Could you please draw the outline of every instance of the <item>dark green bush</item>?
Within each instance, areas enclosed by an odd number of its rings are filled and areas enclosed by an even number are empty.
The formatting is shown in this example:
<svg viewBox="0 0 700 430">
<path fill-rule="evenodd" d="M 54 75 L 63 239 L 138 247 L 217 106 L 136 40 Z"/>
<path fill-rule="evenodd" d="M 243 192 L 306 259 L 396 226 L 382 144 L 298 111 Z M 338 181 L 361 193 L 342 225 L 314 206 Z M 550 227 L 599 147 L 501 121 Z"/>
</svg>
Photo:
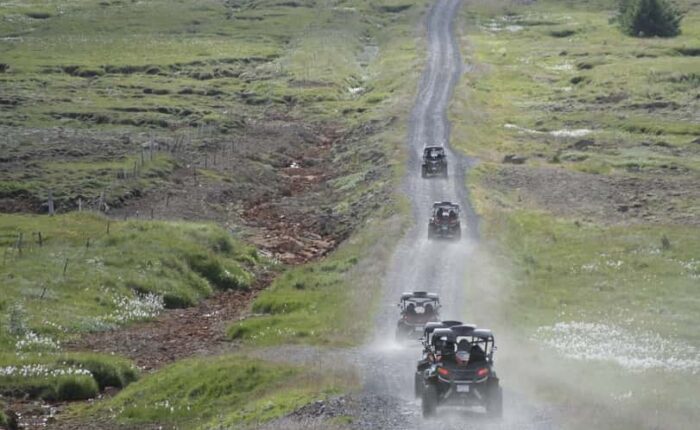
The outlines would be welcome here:
<svg viewBox="0 0 700 430">
<path fill-rule="evenodd" d="M 617 20 L 622 31 L 628 35 L 638 37 L 672 37 L 680 34 L 680 23 L 682 19 L 682 14 L 673 4 L 666 0 L 621 0 Z"/>
<path fill-rule="evenodd" d="M 189 307 L 194 305 L 195 301 L 194 299 L 188 296 L 183 295 L 175 293 L 165 293 L 163 296 L 163 301 L 165 309 L 180 309 Z"/>
<path fill-rule="evenodd" d="M 57 383 L 56 392 L 57 397 L 56 400 L 70 401 L 77 400 L 84 400 L 96 397 L 99 392 L 98 384 L 96 382 L 92 377 L 85 375 L 72 375 L 61 378 Z"/>
<path fill-rule="evenodd" d="M 191 269 L 198 274 L 209 281 L 212 285 L 219 289 L 223 290 L 247 288 L 246 280 L 238 267 L 226 267 L 222 261 L 216 256 L 211 254 L 207 255 L 203 254 L 190 254 L 187 259 Z"/>
</svg>

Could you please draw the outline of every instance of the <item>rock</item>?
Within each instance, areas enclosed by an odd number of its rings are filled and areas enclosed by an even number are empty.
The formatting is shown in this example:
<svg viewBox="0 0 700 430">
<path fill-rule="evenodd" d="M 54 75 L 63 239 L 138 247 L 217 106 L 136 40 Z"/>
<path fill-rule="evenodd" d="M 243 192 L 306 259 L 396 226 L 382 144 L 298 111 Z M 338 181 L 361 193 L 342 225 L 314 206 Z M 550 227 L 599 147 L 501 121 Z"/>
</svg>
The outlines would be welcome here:
<svg viewBox="0 0 700 430">
<path fill-rule="evenodd" d="M 514 164 L 523 164 L 527 161 L 527 157 L 513 154 L 507 154 L 503 159 L 503 163 Z"/>
<path fill-rule="evenodd" d="M 595 142 L 591 139 L 581 139 L 574 143 L 571 147 L 574 149 L 584 151 L 590 147 L 595 145 Z"/>
</svg>

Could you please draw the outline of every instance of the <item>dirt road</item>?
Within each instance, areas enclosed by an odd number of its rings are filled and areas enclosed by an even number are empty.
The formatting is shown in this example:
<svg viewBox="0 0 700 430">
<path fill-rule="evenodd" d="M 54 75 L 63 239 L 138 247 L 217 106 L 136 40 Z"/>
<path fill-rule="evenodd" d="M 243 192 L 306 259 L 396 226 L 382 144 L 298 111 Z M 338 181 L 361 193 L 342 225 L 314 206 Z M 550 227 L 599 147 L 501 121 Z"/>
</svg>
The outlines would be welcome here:
<svg viewBox="0 0 700 430">
<path fill-rule="evenodd" d="M 477 291 L 485 287 L 474 258 L 479 252 L 478 219 L 471 206 L 465 183 L 465 175 L 474 162 L 450 150 L 450 127 L 446 113 L 453 90 L 464 69 L 454 32 L 454 19 L 461 5 L 460 0 L 437 0 L 432 6 L 427 16 L 428 58 L 412 113 L 408 141 L 410 153 L 409 164 L 404 184 L 406 194 L 411 200 L 415 225 L 402 240 L 395 253 L 385 284 L 385 293 L 373 343 L 367 346 L 365 360 L 366 392 L 390 399 L 397 406 L 385 409 L 385 416 L 371 423 L 372 428 L 420 428 L 443 429 L 480 427 L 497 428 L 549 428 L 553 425 L 541 408 L 534 407 L 519 394 L 509 389 L 507 379 L 503 383 L 505 391 L 504 418 L 499 421 L 487 420 L 481 410 L 476 409 L 472 411 L 441 409 L 436 420 L 425 421 L 420 415 L 420 400 L 413 398 L 413 373 L 421 349 L 418 343 L 398 344 L 393 340 L 398 312 L 395 304 L 402 291 L 425 290 L 439 293 L 443 302 L 442 319 L 458 319 L 479 325 L 485 324 L 464 312 L 466 300 L 479 300 Z M 458 202 L 462 208 L 463 236 L 459 242 L 427 240 L 427 224 L 432 203 L 444 200 Z M 449 175 L 447 179 L 421 179 L 420 170 L 422 149 L 427 144 L 445 146 L 448 155 Z"/>
</svg>

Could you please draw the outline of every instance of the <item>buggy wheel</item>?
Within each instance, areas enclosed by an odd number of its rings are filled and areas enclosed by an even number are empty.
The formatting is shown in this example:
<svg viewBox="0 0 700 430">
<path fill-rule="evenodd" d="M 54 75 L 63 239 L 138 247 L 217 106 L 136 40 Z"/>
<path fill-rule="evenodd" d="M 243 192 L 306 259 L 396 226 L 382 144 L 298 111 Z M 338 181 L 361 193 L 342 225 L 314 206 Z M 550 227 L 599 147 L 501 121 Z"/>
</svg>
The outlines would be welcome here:
<svg viewBox="0 0 700 430">
<path fill-rule="evenodd" d="M 422 414 L 424 418 L 428 418 L 434 416 L 436 412 L 438 396 L 437 389 L 434 384 L 429 384 L 423 387 L 422 392 Z"/>
<path fill-rule="evenodd" d="M 502 418 L 502 407 L 503 397 L 502 388 L 498 384 L 498 382 L 494 382 L 496 383 L 491 384 L 486 400 L 486 411 L 488 416 L 492 418 Z"/>
<path fill-rule="evenodd" d="M 414 390 L 415 398 L 419 398 L 422 396 L 423 388 L 423 378 L 422 373 L 417 371 L 414 375 Z"/>
<path fill-rule="evenodd" d="M 421 168 L 421 174 L 422 178 L 426 178 L 427 176 L 426 168 L 423 165 Z"/>
</svg>

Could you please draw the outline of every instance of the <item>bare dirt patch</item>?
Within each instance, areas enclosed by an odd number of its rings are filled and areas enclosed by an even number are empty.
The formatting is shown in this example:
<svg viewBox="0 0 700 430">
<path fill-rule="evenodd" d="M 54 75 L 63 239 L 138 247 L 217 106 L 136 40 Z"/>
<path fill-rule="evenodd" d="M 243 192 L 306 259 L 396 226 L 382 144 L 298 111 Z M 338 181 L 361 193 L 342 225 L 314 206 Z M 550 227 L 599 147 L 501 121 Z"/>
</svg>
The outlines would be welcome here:
<svg viewBox="0 0 700 430">
<path fill-rule="evenodd" d="M 562 168 L 554 168 L 523 166 L 503 166 L 496 171 L 486 176 L 484 182 L 485 187 L 505 193 L 516 193 L 519 206 L 529 206 L 535 209 L 545 209 L 558 216 L 585 219 L 606 224 L 637 223 L 647 223 L 700 225 L 700 219 L 690 210 L 686 211 L 682 208 L 700 204 L 700 189 L 694 185 L 695 181 L 692 177 L 685 176 L 681 177 L 644 177 L 613 175 L 599 175 L 573 171 Z"/>
</svg>

